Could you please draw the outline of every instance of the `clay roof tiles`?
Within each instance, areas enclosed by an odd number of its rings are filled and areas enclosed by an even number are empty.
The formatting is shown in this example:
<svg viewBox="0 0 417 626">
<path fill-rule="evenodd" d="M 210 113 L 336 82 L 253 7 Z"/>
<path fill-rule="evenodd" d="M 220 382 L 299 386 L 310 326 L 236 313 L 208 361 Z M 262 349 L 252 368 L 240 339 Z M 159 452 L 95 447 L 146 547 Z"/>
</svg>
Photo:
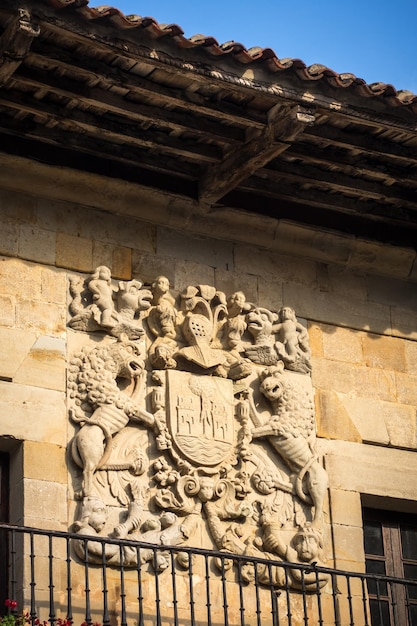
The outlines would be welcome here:
<svg viewBox="0 0 417 626">
<path fill-rule="evenodd" d="M 235 60 L 243 65 L 248 65 L 253 63 L 262 64 L 272 73 L 276 73 L 292 71 L 300 78 L 307 81 L 327 81 L 332 87 L 343 88 L 354 88 L 362 97 L 378 97 L 388 101 L 391 106 L 406 106 L 417 107 L 417 95 L 407 90 L 396 90 L 393 85 L 380 82 L 370 84 L 351 73 L 337 73 L 325 65 L 315 64 L 308 66 L 300 59 L 286 58 L 280 59 L 271 48 L 252 47 L 248 49 L 242 44 L 231 40 L 220 45 L 214 37 L 198 34 L 188 38 L 184 36 L 184 31 L 176 24 L 161 24 L 151 17 L 144 17 L 137 15 L 126 15 L 117 8 L 106 5 L 95 7 L 89 7 L 89 0 L 48 0 L 49 4 L 58 9 L 74 9 L 87 20 L 102 21 L 119 30 L 143 29 L 152 37 L 156 39 L 168 37 L 172 39 L 179 48 L 201 48 L 214 57 L 223 57 L 232 56 Z"/>
</svg>

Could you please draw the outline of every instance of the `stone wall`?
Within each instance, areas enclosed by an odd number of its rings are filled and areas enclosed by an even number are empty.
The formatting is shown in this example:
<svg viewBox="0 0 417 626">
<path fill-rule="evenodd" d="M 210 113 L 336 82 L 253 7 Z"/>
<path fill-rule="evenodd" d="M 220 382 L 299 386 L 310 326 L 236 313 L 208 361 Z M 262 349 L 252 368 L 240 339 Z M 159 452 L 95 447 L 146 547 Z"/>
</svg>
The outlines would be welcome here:
<svg viewBox="0 0 417 626">
<path fill-rule="evenodd" d="M 146 283 L 160 274 L 167 276 L 175 294 L 191 284 L 209 284 L 229 294 L 242 289 L 248 300 L 275 311 L 284 304 L 294 308 L 298 318 L 308 329 L 313 358 L 312 382 L 315 389 L 319 446 L 329 477 L 330 489 L 325 514 L 331 537 L 327 563 L 351 570 L 364 570 L 361 507 L 361 497 L 377 496 L 395 501 L 400 506 L 412 511 L 417 497 L 417 432 L 416 421 L 417 393 L 417 295 L 415 284 L 396 273 L 391 248 L 387 247 L 385 265 L 381 262 L 376 268 L 370 245 L 338 263 L 326 263 L 326 249 L 320 249 L 320 262 L 304 257 L 302 240 L 298 258 L 250 245 L 181 232 L 130 217 L 114 215 L 92 208 L 4 190 L 0 195 L 0 434 L 3 448 L 14 451 L 11 479 L 19 497 L 11 500 L 11 521 L 65 531 L 73 520 L 70 514 L 72 496 L 66 461 L 66 446 L 71 433 L 65 402 L 67 350 L 68 276 L 88 276 L 98 264 L 111 267 L 113 279 L 139 278 Z M 317 246 L 330 246 L 333 238 L 327 233 Z"/>
</svg>

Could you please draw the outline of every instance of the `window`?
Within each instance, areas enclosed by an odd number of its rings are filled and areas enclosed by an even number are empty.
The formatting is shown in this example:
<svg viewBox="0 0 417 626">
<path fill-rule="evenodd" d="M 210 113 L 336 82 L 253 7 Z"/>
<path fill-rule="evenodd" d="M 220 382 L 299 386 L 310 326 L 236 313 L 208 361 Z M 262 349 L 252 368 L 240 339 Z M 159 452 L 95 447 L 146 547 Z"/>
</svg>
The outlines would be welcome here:
<svg viewBox="0 0 417 626">
<path fill-rule="evenodd" d="M 417 516 L 367 509 L 363 509 L 364 542 L 367 573 L 380 574 L 388 576 L 417 580 Z M 397 624 L 404 626 L 417 626 L 417 587 L 413 586 L 391 585 L 375 581 L 368 581 L 368 588 L 372 626 L 393 626 Z"/>
</svg>

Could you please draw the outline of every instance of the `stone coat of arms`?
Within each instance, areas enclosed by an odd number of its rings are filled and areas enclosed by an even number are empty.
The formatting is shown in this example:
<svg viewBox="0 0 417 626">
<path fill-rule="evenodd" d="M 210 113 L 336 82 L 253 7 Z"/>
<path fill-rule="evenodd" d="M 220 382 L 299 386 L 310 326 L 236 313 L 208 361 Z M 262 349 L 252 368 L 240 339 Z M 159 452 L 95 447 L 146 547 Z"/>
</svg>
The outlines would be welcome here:
<svg viewBox="0 0 417 626">
<path fill-rule="evenodd" d="M 306 328 L 298 321 L 292 308 L 284 306 L 277 313 L 248 302 L 241 290 L 228 296 L 210 285 L 190 285 L 174 298 L 166 277 L 160 275 L 148 286 L 137 280 L 114 282 L 109 268 L 100 265 L 87 280 L 72 280 L 69 325 L 82 349 L 73 351 L 68 374 L 69 418 L 74 428 L 70 451 L 76 509 L 74 529 L 82 535 L 117 537 L 164 545 L 204 546 L 225 552 L 304 564 L 320 563 L 323 546 L 323 504 L 327 489 L 327 475 L 316 454 L 316 435 L 309 342 Z M 118 546 L 88 542 L 89 561 L 119 564 L 122 557 Z M 161 572 L 171 565 L 161 552 L 155 563 L 152 550 L 141 550 L 140 560 Z M 310 581 L 308 573 L 303 578 L 302 587 L 314 589 L 327 583 L 327 577 L 314 574 Z M 123 565 L 135 567 L 139 558 L 135 549 L 124 548 Z M 258 581 L 271 585 L 271 568 L 257 570 Z M 301 585 L 299 570 L 292 570 L 290 583 L 295 589 Z M 249 563 L 240 573 L 245 581 L 253 579 L 253 568 Z M 285 583 L 277 567 L 272 584 L 279 587 Z M 178 567 L 187 567 L 185 553 L 177 553 Z M 85 543 L 74 544 L 80 558 L 85 558 Z"/>
</svg>

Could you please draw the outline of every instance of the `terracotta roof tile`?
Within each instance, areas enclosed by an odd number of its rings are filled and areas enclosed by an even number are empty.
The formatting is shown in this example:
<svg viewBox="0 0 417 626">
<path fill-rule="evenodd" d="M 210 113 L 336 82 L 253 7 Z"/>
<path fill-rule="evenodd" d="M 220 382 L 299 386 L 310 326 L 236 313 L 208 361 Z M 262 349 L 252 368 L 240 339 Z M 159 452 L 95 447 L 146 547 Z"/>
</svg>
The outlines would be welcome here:
<svg viewBox="0 0 417 626">
<path fill-rule="evenodd" d="M 88 20 L 101 21 L 109 23 L 117 29 L 123 30 L 142 29 L 146 31 L 148 35 L 156 39 L 171 37 L 180 48 L 202 48 L 212 56 L 217 57 L 231 56 L 244 66 L 252 63 L 263 64 L 270 72 L 275 73 L 293 71 L 303 80 L 310 81 L 325 81 L 333 87 L 340 88 L 354 88 L 362 97 L 376 97 L 383 98 L 393 106 L 417 106 L 417 95 L 407 90 L 397 90 L 392 85 L 379 82 L 370 84 L 351 73 L 338 73 L 324 65 L 316 64 L 308 66 L 301 60 L 288 58 L 280 59 L 271 48 L 254 47 L 247 49 L 243 44 L 233 41 L 220 44 L 214 37 L 198 34 L 188 38 L 184 37 L 184 31 L 176 24 L 159 24 L 153 17 L 142 17 L 138 15 L 126 15 L 116 8 L 105 5 L 97 7 L 89 7 L 89 0 L 45 0 L 52 6 L 60 10 L 70 9 L 75 10 Z"/>
</svg>

